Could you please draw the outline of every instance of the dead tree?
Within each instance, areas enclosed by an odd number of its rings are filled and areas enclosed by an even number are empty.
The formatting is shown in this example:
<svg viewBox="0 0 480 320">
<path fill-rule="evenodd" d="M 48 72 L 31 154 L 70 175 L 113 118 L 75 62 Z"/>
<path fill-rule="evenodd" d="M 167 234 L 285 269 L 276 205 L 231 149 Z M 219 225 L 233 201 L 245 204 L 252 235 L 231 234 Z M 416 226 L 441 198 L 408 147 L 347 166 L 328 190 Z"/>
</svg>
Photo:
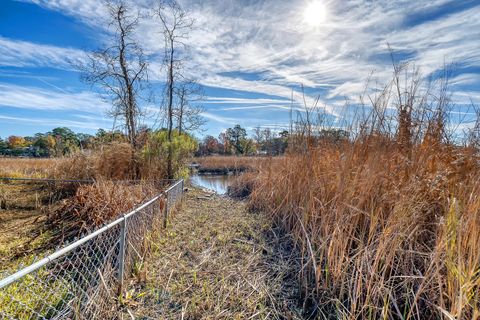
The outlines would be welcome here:
<svg viewBox="0 0 480 320">
<path fill-rule="evenodd" d="M 205 121 L 201 115 L 204 111 L 203 107 L 197 103 L 203 99 L 203 94 L 201 86 L 193 80 L 189 81 L 183 81 L 175 88 L 174 88 L 178 103 L 174 111 L 174 115 L 177 121 L 177 128 L 179 133 L 197 131 L 205 124 Z"/>
<path fill-rule="evenodd" d="M 154 10 L 154 16 L 158 18 L 163 29 L 163 33 L 165 44 L 165 49 L 164 62 L 167 73 L 167 87 L 166 93 L 167 97 L 166 102 L 167 106 L 167 129 L 168 131 L 167 138 L 169 142 L 167 165 L 168 178 L 173 178 L 173 171 L 172 160 L 173 154 L 172 143 L 172 137 L 174 114 L 174 94 L 175 86 L 178 80 L 182 79 L 182 72 L 183 68 L 182 61 L 182 55 L 187 49 L 186 41 L 194 22 L 175 0 L 160 0 Z"/>
<path fill-rule="evenodd" d="M 138 103 L 139 96 L 143 90 L 148 79 L 147 72 L 147 63 L 144 58 L 143 51 L 134 36 L 139 20 L 138 12 L 134 14 L 124 1 L 116 1 L 110 0 L 105 2 L 108 11 L 108 25 L 111 32 L 105 47 L 88 54 L 87 62 L 79 67 L 82 72 L 82 80 L 92 85 L 100 88 L 102 93 L 107 95 L 111 98 L 113 106 L 109 113 L 115 121 L 120 118 L 130 143 L 134 148 L 138 148 L 137 141 L 138 120 L 141 113 Z"/>
</svg>

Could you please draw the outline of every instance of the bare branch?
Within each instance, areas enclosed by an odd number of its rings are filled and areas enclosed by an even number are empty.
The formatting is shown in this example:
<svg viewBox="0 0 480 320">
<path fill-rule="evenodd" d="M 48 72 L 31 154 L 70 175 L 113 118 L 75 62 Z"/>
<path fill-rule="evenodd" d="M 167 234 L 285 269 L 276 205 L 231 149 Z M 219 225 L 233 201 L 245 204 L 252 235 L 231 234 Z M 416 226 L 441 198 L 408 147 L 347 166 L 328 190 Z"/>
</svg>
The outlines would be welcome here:
<svg viewBox="0 0 480 320">
<path fill-rule="evenodd" d="M 130 142 L 133 146 L 137 147 L 136 139 L 138 127 L 138 119 L 142 112 L 138 104 L 139 96 L 148 80 L 147 69 L 147 63 L 143 55 L 143 51 L 139 44 L 134 40 L 134 34 L 139 22 L 139 13 L 135 12 L 123 1 L 108 0 L 103 2 L 108 10 L 108 25 L 112 33 L 106 48 L 102 48 L 88 54 L 88 62 L 78 67 L 82 72 L 83 81 L 99 88 L 102 93 L 110 97 L 112 104 L 112 108 L 109 113 L 114 119 L 123 119 L 122 124 L 126 131 Z"/>
</svg>

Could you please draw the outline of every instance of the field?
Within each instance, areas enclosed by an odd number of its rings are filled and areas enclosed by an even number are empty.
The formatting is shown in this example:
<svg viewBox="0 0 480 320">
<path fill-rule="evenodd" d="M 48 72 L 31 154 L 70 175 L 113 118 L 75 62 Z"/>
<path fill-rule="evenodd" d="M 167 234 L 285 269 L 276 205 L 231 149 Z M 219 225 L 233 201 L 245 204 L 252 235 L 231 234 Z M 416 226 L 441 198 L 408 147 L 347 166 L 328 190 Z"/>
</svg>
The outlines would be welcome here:
<svg viewBox="0 0 480 320">
<path fill-rule="evenodd" d="M 173 0 L 0 0 L 0 320 L 70 319 L 293 320 L 480 320 L 480 0 L 370 1 L 305 0 L 225 1 Z"/>
<path fill-rule="evenodd" d="M 32 158 L 6 158 L 0 157 L 0 177 L 24 178 L 28 177 L 33 178 L 44 178 L 48 176 L 52 171 L 62 160 L 51 158 L 40 159 Z"/>
<path fill-rule="evenodd" d="M 152 254 L 147 261 L 143 281 L 132 288 L 128 305 L 133 316 L 137 319 L 280 319 L 286 317 L 293 319 L 301 319 L 302 309 L 297 302 L 299 288 L 296 284 L 296 277 L 290 276 L 299 271 L 300 265 L 299 256 L 293 249 L 290 237 L 272 228 L 270 220 L 267 215 L 260 215 L 247 209 L 246 203 L 207 193 L 197 189 L 191 189 L 185 196 L 181 211 L 173 217 L 166 233 L 160 233 L 154 244 Z"/>
<path fill-rule="evenodd" d="M 20 263 L 29 261 L 38 248 L 43 246 L 49 239 L 48 233 L 42 233 L 46 216 L 45 208 L 57 202 L 53 195 L 52 190 L 45 185 L 32 183 L 0 181 L 0 227 L 2 231 L 0 235 L 0 272 L 14 268 Z M 0 159 L 0 178 L 8 177 L 15 178 L 46 178 L 58 161 L 54 159 L 1 158 Z"/>
<path fill-rule="evenodd" d="M 41 235 L 41 231 L 46 218 L 45 214 L 42 210 L 43 202 L 48 196 L 48 191 L 42 190 L 41 186 L 21 183 L 17 184 L 0 182 L 0 201 L 2 204 L 0 211 L 0 228 L 2 231 L 0 235 L 0 271 L 3 271 L 10 264 L 15 264 L 15 259 L 27 256 L 29 252 L 33 252 L 37 247 L 43 245 L 48 238 L 48 235 Z"/>
</svg>

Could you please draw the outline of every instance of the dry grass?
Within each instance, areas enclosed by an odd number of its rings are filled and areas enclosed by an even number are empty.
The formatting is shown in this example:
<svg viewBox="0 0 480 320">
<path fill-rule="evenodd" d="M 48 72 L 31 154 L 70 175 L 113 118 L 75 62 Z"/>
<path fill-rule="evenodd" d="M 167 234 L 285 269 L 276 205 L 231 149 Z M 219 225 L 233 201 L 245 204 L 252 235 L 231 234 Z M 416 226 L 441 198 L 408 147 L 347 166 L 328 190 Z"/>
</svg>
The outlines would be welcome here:
<svg viewBox="0 0 480 320">
<path fill-rule="evenodd" d="M 130 145 L 119 143 L 107 145 L 90 155 L 79 153 L 67 158 L 49 159 L 0 158 L 0 177 L 25 178 L 39 178 L 96 180 L 95 184 L 31 182 L 0 181 L 0 225 L 2 229 L 0 253 L 4 268 L 17 265 L 16 260 L 42 253 L 47 249 L 61 245 L 65 240 L 69 240 L 83 232 L 87 231 L 115 218 L 120 214 L 130 211 L 133 207 L 159 192 L 162 187 L 151 183 L 132 184 L 106 181 L 111 179 L 115 180 L 132 179 L 134 175 L 133 154 Z"/>
<path fill-rule="evenodd" d="M 18 208 L 14 208 L 7 210 L 0 210 L 0 228 L 3 232 L 0 232 L 0 272 L 16 264 L 16 259 L 26 256 L 25 252 L 32 251 L 38 247 L 44 245 L 49 236 L 45 234 L 39 237 L 39 234 L 45 220 L 45 215 L 39 210 L 33 210 Z"/>
<path fill-rule="evenodd" d="M 101 180 L 109 179 L 116 180 L 128 180 L 136 178 L 135 167 L 136 158 L 133 149 L 130 144 L 124 143 L 113 143 L 104 146 L 100 149 L 90 154 L 78 153 L 64 159 L 56 166 L 52 172 L 52 176 L 58 179 L 75 179 L 88 180 L 92 179 Z"/>
<path fill-rule="evenodd" d="M 0 177 L 5 177 L 24 178 L 28 177 L 35 178 L 43 178 L 48 177 L 52 169 L 58 165 L 61 160 L 57 159 L 49 158 L 4 158 L 0 157 Z"/>
<path fill-rule="evenodd" d="M 204 193 L 196 189 L 190 189 L 180 211 L 175 214 L 166 230 L 160 232 L 159 237 L 152 243 L 153 253 L 146 263 L 146 273 L 142 282 L 129 291 L 125 303 L 131 314 L 137 319 L 301 319 L 302 305 L 298 306 L 297 280 L 295 273 L 300 266 L 299 257 L 294 255 L 291 239 L 284 238 L 272 230 L 270 219 L 248 211 L 244 202 L 239 202 Z"/>
<path fill-rule="evenodd" d="M 246 172 L 236 177 L 228 188 L 228 195 L 233 198 L 240 199 L 244 199 L 248 197 L 252 192 L 255 186 L 254 184 L 256 173 Z"/>
<path fill-rule="evenodd" d="M 145 182 L 141 183 L 113 182 L 100 180 L 92 184 L 28 182 L 0 183 L 0 227 L 2 231 L 0 235 L 0 271 L 17 269 L 19 264 L 31 260 L 35 255 L 42 256 L 49 250 L 62 245 L 83 233 L 90 231 L 116 218 L 122 213 L 126 213 L 160 192 L 163 186 Z"/>
<path fill-rule="evenodd" d="M 286 227 L 303 249 L 304 264 L 310 267 L 310 273 L 304 277 L 310 289 L 310 299 L 316 303 L 319 317 L 337 319 L 480 319 L 480 159 L 469 149 L 437 145 L 430 147 L 426 145 L 412 147 L 410 155 L 405 155 L 392 140 L 371 138 L 341 145 L 325 144 L 310 148 L 305 154 L 291 154 L 267 168 L 263 168 L 254 180 L 255 186 L 250 201 L 251 206 L 268 212 Z"/>
<path fill-rule="evenodd" d="M 23 178 L 35 178 L 72 179 L 87 180 L 96 179 L 127 180 L 134 179 L 141 174 L 142 165 L 129 144 L 125 143 L 112 143 L 103 146 L 99 149 L 88 153 L 79 152 L 67 157 L 61 158 L 0 158 L 0 177 Z M 155 177 L 158 179 L 163 177 Z"/>
<path fill-rule="evenodd" d="M 480 320 L 480 162 L 478 130 L 480 126 L 480 112 L 477 112 L 472 131 L 454 132 L 457 125 L 448 114 L 453 108 L 448 88 L 449 70 L 445 69 L 441 78 L 431 82 L 423 82 L 419 70 L 406 63 L 394 63 L 393 79 L 382 86 L 367 87 L 354 112 L 345 114 L 349 138 L 329 139 L 322 134 L 322 128 L 328 128 L 328 118 L 323 107 L 306 108 L 304 116 L 299 116 L 295 132 L 289 137 L 289 152 L 287 156 L 261 168 L 254 178 L 250 206 L 268 212 L 288 230 L 302 249 L 305 287 L 320 319 L 465 319 Z M 462 138 L 463 147 L 451 143 Z"/>
<path fill-rule="evenodd" d="M 63 158 L 43 158 L 39 159 L 31 158 L 0 158 L 0 177 L 23 178 L 45 178 L 75 180 L 130 180 L 139 179 L 158 180 L 167 177 L 166 168 L 161 161 L 150 161 L 145 159 L 139 151 L 134 151 L 131 145 L 127 143 L 115 143 L 105 144 L 96 150 L 85 152 L 79 152 Z"/>
<path fill-rule="evenodd" d="M 9 269 L 15 269 L 20 262 L 26 264 L 34 255 L 40 253 L 44 247 L 48 245 L 52 235 L 45 227 L 47 213 L 57 207 L 61 199 L 68 195 L 62 193 L 65 188 L 55 188 L 51 185 L 43 183 L 9 182 L 0 181 L 0 230 L 3 230 L 0 234 L 0 272 Z"/>
</svg>

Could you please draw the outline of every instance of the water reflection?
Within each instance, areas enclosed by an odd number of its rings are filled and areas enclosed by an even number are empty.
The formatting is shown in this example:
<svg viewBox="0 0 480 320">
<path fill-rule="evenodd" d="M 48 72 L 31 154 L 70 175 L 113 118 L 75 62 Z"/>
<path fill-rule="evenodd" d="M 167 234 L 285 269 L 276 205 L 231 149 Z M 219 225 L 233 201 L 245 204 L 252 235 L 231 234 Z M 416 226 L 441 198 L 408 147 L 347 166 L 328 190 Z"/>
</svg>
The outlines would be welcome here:
<svg viewBox="0 0 480 320">
<path fill-rule="evenodd" d="M 195 174 L 190 177 L 190 181 L 192 185 L 212 190 L 221 195 L 226 194 L 228 186 L 230 186 L 235 178 L 235 175 L 201 175 Z"/>
</svg>

